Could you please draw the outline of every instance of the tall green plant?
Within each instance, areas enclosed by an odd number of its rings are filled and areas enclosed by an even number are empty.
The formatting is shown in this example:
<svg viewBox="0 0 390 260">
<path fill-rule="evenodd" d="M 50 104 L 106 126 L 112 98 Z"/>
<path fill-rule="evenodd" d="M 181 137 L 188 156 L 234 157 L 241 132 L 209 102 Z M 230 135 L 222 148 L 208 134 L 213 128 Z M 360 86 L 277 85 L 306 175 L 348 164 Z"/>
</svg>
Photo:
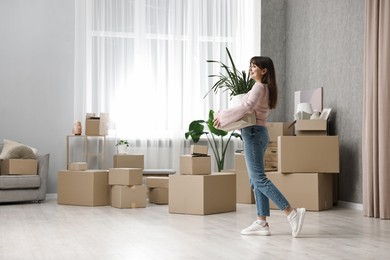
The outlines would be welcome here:
<svg viewBox="0 0 390 260">
<path fill-rule="evenodd" d="M 213 78 L 218 78 L 218 80 L 207 93 L 205 97 L 212 91 L 217 94 L 218 90 L 229 91 L 229 95 L 230 97 L 249 92 L 253 86 L 255 82 L 253 79 L 250 79 L 250 75 L 244 71 L 239 71 L 236 67 L 234 63 L 233 59 L 227 47 L 226 49 L 230 63 L 232 64 L 231 67 L 227 65 L 220 61 L 211 60 L 207 60 L 207 62 L 212 63 L 216 63 L 220 64 L 224 71 L 224 73 L 221 72 L 217 75 L 214 74 L 207 76 Z"/>
<path fill-rule="evenodd" d="M 185 137 L 187 140 L 190 136 L 195 144 L 199 141 L 201 136 L 205 134 L 212 150 L 217 163 L 218 171 L 219 172 L 224 169 L 224 164 L 226 151 L 229 143 L 232 137 L 238 138 L 242 139 L 240 134 L 234 132 L 230 132 L 230 134 L 226 142 L 224 142 L 224 137 L 228 135 L 229 133 L 220 129 L 215 128 L 213 125 L 214 115 L 214 111 L 210 109 L 209 113 L 209 117 L 207 121 L 203 120 L 195 120 L 190 123 L 189 127 L 189 131 L 185 133 Z M 207 126 L 210 132 L 204 130 L 205 126 Z M 219 146 L 217 140 L 217 139 L 219 136 Z"/>
</svg>

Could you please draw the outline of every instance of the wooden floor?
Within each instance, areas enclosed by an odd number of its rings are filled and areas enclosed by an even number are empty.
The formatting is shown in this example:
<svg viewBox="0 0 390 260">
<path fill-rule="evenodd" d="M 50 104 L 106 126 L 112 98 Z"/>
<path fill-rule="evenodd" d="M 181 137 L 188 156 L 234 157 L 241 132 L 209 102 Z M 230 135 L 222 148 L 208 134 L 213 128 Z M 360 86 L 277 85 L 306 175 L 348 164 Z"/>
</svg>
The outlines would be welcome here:
<svg viewBox="0 0 390 260">
<path fill-rule="evenodd" d="M 344 208 L 335 208 L 331 210 L 319 212 L 308 212 L 300 238 L 292 238 L 288 222 L 281 212 L 273 210 L 269 222 L 272 234 L 270 237 L 249 236 L 240 236 L 240 230 L 254 221 L 255 205 L 237 204 L 237 212 L 204 216 L 168 214 L 168 205 L 161 206 L 150 204 L 145 209 L 117 209 L 109 206 L 99 207 L 86 207 L 57 205 L 56 200 L 47 200 L 41 204 L 0 204 L 0 259 L 144 259 L 390 259 L 390 221 L 380 220 L 363 217 L 360 210 Z"/>
</svg>

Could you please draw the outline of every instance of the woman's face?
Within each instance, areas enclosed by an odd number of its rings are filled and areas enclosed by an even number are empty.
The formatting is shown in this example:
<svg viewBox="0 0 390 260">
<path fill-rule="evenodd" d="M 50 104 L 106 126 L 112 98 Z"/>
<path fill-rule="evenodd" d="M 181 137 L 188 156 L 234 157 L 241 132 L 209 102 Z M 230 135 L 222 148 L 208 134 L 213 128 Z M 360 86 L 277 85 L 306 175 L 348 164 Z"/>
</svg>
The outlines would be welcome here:
<svg viewBox="0 0 390 260">
<path fill-rule="evenodd" d="M 262 77 L 266 72 L 268 70 L 259 68 L 256 64 L 251 63 L 249 68 L 250 78 L 256 81 L 261 81 Z"/>
</svg>

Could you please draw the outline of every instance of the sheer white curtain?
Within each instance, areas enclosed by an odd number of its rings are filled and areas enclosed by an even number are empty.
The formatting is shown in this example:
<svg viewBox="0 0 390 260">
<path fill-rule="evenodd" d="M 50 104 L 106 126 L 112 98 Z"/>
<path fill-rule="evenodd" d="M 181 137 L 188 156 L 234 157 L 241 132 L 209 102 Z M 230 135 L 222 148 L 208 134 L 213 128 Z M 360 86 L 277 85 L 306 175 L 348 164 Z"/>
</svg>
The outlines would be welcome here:
<svg viewBox="0 0 390 260">
<path fill-rule="evenodd" d="M 207 75 L 218 73 L 220 68 L 216 65 L 208 64 L 205 60 L 212 59 L 227 62 L 225 47 L 229 47 L 238 69 L 247 69 L 249 60 L 252 56 L 260 55 L 260 1 L 256 0 L 84 0 L 76 0 L 75 112 L 75 120 L 83 120 L 86 112 L 108 112 L 111 119 L 110 136 L 130 140 L 136 148 L 147 154 L 146 167 L 163 168 L 178 168 L 179 155 L 183 153 L 184 133 L 193 119 L 207 119 L 209 109 L 218 110 L 227 106 L 227 93 L 213 94 L 204 97 L 214 82 Z M 159 149 L 167 149 L 162 155 Z"/>
</svg>

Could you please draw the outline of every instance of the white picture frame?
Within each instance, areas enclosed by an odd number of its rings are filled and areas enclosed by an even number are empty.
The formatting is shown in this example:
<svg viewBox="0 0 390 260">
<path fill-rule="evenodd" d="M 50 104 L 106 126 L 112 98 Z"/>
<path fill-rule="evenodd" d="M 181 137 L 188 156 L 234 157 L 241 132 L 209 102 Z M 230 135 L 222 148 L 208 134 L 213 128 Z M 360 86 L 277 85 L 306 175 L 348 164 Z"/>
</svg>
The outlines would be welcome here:
<svg viewBox="0 0 390 260">
<path fill-rule="evenodd" d="M 331 112 L 331 108 L 324 108 L 321 113 L 320 115 L 320 119 L 325 120 L 327 120 L 328 119 Z"/>
</svg>

